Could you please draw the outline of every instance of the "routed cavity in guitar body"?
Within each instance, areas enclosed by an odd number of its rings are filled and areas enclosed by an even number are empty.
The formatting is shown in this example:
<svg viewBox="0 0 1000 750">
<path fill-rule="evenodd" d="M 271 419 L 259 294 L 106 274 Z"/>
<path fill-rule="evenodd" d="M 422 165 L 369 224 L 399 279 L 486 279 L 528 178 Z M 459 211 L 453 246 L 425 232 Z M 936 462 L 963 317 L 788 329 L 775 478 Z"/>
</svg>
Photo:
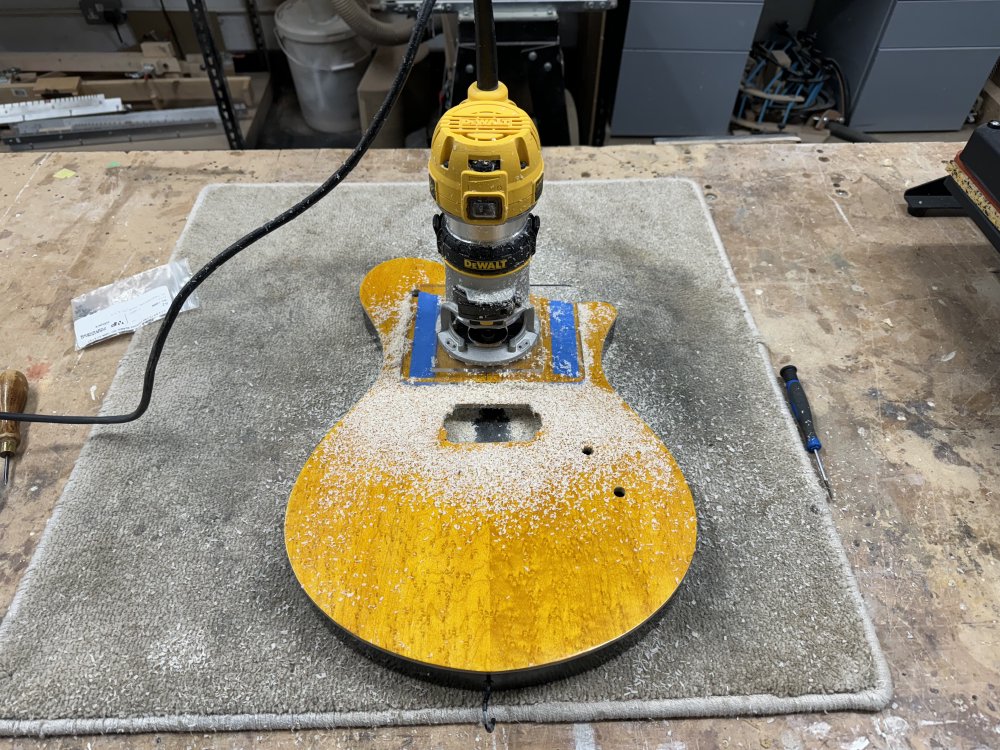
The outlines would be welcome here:
<svg viewBox="0 0 1000 750">
<path fill-rule="evenodd" d="M 309 597 L 337 625 L 371 653 L 420 675 L 481 689 L 488 675 L 496 688 L 560 677 L 606 658 L 641 633 L 678 588 L 695 551 L 696 519 L 691 493 L 672 455 L 648 426 L 613 390 L 600 367 L 603 347 L 616 313 L 607 303 L 566 303 L 534 298 L 542 339 L 531 355 L 505 371 L 471 369 L 442 352 L 426 328 L 444 280 L 443 266 L 426 260 L 398 259 L 374 267 L 361 284 L 361 301 L 382 342 L 384 361 L 376 383 L 315 448 L 293 488 L 286 515 L 286 547 L 294 572 Z"/>
<path fill-rule="evenodd" d="M 527 404 L 507 405 L 485 405 L 461 404 L 455 406 L 445 419 L 444 424 L 447 441 L 453 443 L 488 443 L 527 442 L 536 438 L 541 427 L 541 418 Z"/>
</svg>

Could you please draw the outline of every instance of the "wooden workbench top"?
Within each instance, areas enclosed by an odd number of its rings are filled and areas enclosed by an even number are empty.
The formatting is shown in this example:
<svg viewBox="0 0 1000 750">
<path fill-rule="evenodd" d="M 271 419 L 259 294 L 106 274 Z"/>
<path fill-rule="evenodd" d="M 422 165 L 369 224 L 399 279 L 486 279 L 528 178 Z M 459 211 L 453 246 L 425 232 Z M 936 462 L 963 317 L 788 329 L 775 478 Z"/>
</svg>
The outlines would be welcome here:
<svg viewBox="0 0 1000 750">
<path fill-rule="evenodd" d="M 1000 525 L 996 520 L 1000 490 L 1000 258 L 968 219 L 912 219 L 905 212 L 903 189 L 940 176 L 956 144 L 777 145 L 699 145 L 550 149 L 545 154 L 548 180 L 685 176 L 702 185 L 747 300 L 776 363 L 796 362 L 809 389 L 836 497 L 831 510 L 888 657 L 897 691 L 893 705 L 880 715 L 847 713 L 730 720 L 499 726 L 495 744 L 523 748 L 749 748 L 1000 747 Z M 201 188 L 210 183 L 319 182 L 339 164 L 346 151 L 0 154 L 0 366 L 24 369 L 32 386 L 29 408 L 59 413 L 96 413 L 127 344 L 127 337 L 75 352 L 69 301 L 71 297 L 166 261 Z M 0 508 L 0 608 L 6 609 L 79 453 L 88 428 L 31 426 L 10 492 Z M 458 750 L 489 742 L 477 726 L 222 735 L 210 740 L 221 746 L 438 747 Z M 377 151 L 367 156 L 351 180 L 425 182 L 426 151 Z M 163 735 L 160 748 L 184 747 L 208 739 Z M 128 740 L 111 737 L 88 742 L 91 747 L 125 748 Z M 80 741 L 56 739 L 45 747 L 81 747 Z"/>
</svg>

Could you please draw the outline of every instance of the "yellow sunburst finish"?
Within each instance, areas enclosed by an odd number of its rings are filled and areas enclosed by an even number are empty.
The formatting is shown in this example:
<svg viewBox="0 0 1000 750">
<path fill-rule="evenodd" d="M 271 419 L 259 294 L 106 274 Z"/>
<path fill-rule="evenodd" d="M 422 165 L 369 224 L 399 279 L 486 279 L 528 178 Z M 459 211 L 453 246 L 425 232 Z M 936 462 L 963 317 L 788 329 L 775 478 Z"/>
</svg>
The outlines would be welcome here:
<svg viewBox="0 0 1000 750">
<path fill-rule="evenodd" d="M 292 491 L 286 515 L 286 548 L 295 574 L 308 595 L 333 621 L 363 642 L 408 662 L 467 673 L 502 675 L 554 665 L 594 653 L 632 632 L 660 609 L 679 586 L 695 551 L 696 515 L 690 491 L 672 455 L 653 432 L 613 390 L 601 369 L 602 348 L 615 318 L 614 306 L 604 303 L 576 304 L 583 377 L 574 383 L 556 377 L 543 364 L 505 372 L 451 373 L 421 384 L 406 378 L 415 307 L 412 291 L 443 285 L 444 273 L 440 263 L 401 258 L 374 267 L 361 284 L 361 302 L 383 341 L 384 363 L 374 386 L 322 440 L 306 463 Z M 443 422 L 456 405 L 528 406 L 540 418 L 541 428 L 532 440 L 504 443 L 448 442 Z M 544 324 L 541 351 L 548 351 L 548 329 Z"/>
</svg>

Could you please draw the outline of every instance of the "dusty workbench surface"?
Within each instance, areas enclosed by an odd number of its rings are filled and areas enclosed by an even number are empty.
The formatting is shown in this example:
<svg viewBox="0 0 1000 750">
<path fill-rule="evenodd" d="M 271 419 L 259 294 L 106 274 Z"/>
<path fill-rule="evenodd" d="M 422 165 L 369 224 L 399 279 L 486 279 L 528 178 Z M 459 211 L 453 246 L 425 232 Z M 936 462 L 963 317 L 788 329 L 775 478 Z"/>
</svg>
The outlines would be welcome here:
<svg viewBox="0 0 1000 750">
<path fill-rule="evenodd" d="M 686 176 L 702 184 L 741 286 L 776 364 L 797 363 L 817 413 L 836 500 L 830 507 L 890 664 L 896 695 L 890 708 L 878 715 L 847 713 L 722 720 L 501 726 L 489 737 L 477 725 L 239 734 L 54 739 L 37 743 L 51 748 L 200 747 L 423 747 L 612 748 L 1000 748 L 1000 522 L 1000 258 L 968 219 L 909 218 L 902 199 L 904 188 L 940 176 L 955 144 L 770 145 L 637 146 L 553 149 L 546 152 L 547 180 Z M 210 183 L 319 182 L 341 161 L 344 151 L 0 154 L 0 366 L 25 370 L 33 390 L 29 406 L 52 412 L 96 413 L 127 344 L 124 338 L 75 352 L 69 302 L 77 294 L 166 261 L 201 188 Z M 5 611 L 79 453 L 88 428 L 32 426 L 0 516 L 0 611 Z M 369 153 L 351 180 L 425 181 L 426 151 L 385 151 Z"/>
</svg>

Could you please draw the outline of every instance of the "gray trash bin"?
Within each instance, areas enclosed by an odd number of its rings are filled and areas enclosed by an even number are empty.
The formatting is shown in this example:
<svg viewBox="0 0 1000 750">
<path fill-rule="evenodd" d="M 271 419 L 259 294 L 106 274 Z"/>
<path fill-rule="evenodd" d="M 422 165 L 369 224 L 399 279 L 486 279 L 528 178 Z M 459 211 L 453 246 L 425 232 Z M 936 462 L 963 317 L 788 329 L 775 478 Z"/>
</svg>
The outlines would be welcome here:
<svg viewBox="0 0 1000 750">
<path fill-rule="evenodd" d="M 357 88 L 371 55 L 370 45 L 358 38 L 345 21 L 335 14 L 328 0 L 287 0 L 275 12 L 276 34 L 279 45 L 287 57 L 304 119 L 314 129 L 331 133 L 348 133 L 360 130 L 357 97 Z"/>
</svg>

